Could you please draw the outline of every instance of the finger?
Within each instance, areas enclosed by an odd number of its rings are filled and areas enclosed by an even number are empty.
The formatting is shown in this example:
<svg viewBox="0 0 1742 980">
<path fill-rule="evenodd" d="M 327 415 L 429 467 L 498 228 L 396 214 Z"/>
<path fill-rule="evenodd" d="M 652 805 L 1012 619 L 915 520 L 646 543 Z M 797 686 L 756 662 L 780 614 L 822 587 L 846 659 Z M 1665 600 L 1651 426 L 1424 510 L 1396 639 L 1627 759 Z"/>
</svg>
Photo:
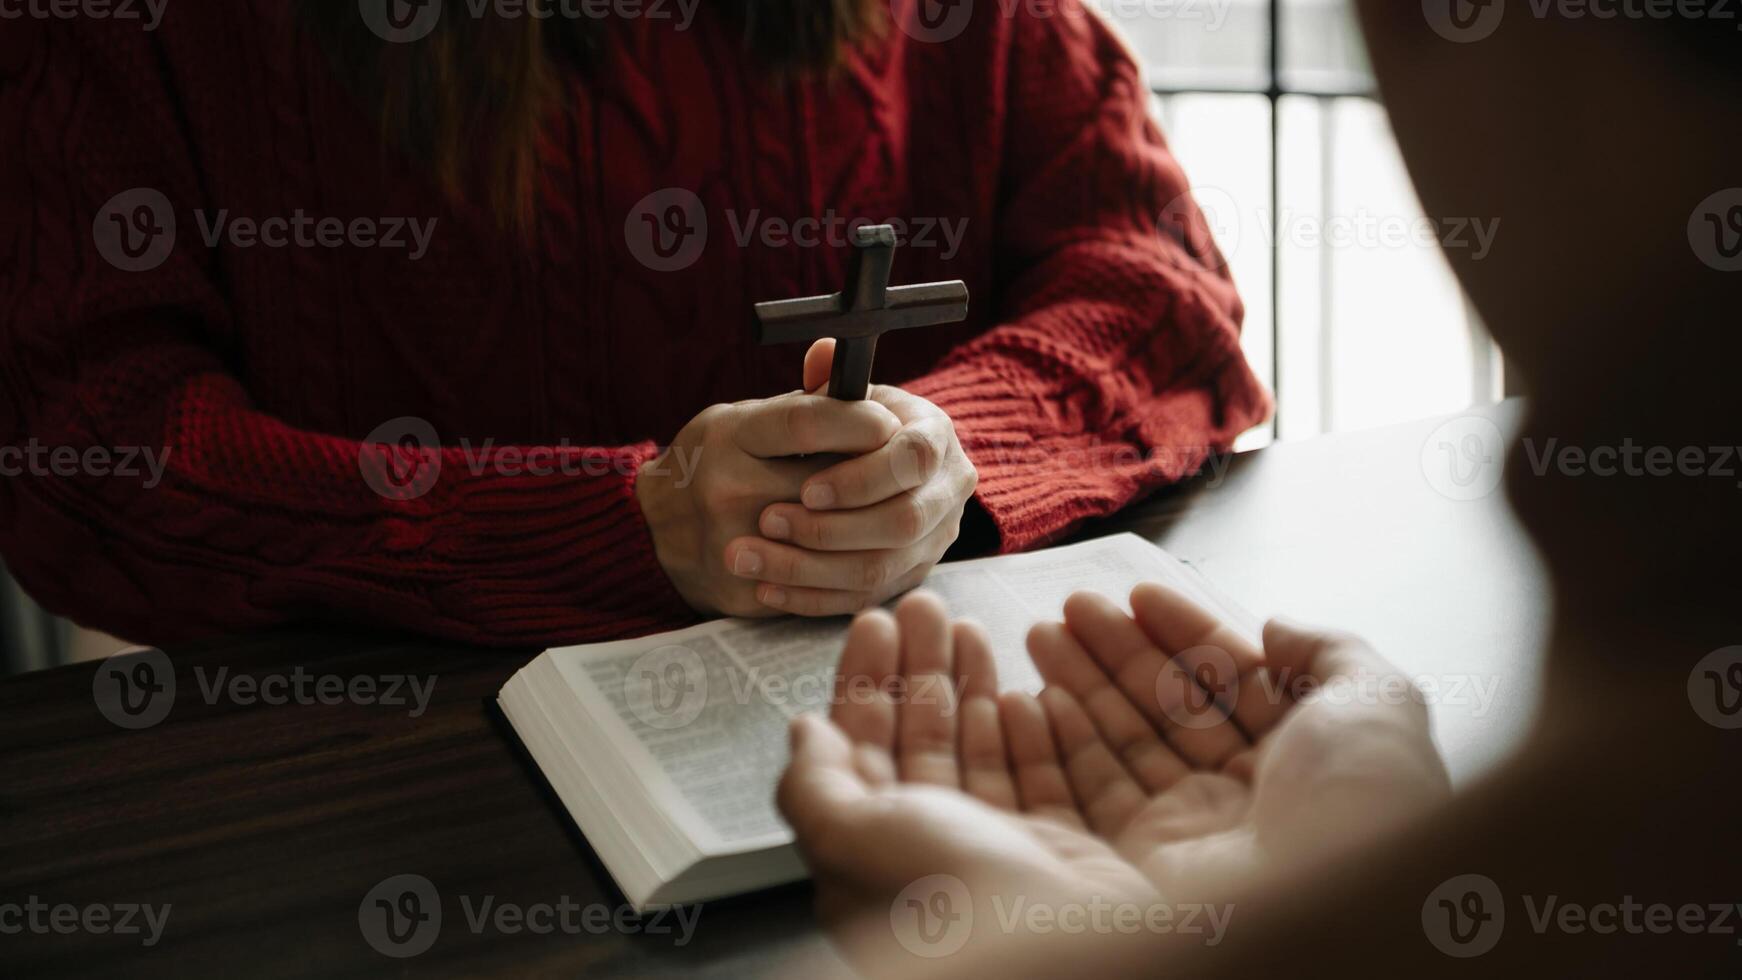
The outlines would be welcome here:
<svg viewBox="0 0 1742 980">
<path fill-rule="evenodd" d="M 828 839 L 840 818 L 869 797 L 868 789 L 854 768 L 848 735 L 825 719 L 807 714 L 794 719 L 790 727 L 791 760 L 779 783 L 776 798 L 778 808 L 795 833 L 801 847 L 808 847 L 812 842 Z"/>
<path fill-rule="evenodd" d="M 728 542 L 721 561 L 737 576 L 772 584 L 873 593 L 885 597 L 896 593 L 895 585 L 904 582 L 915 569 L 927 570 L 943 557 L 959 533 L 959 524 L 942 523 L 921 539 L 906 547 L 864 551 L 818 552 L 749 535 Z"/>
<path fill-rule="evenodd" d="M 964 702 L 971 697 L 996 698 L 998 691 L 997 669 L 988 638 L 983 628 L 970 620 L 958 620 L 952 624 L 956 685 Z"/>
<path fill-rule="evenodd" d="M 795 393 L 739 406 L 740 415 L 733 435 L 738 447 L 748 454 L 766 459 L 816 453 L 867 454 L 886 446 L 902 427 L 890 409 L 874 401 L 845 402 L 819 395 Z"/>
<path fill-rule="evenodd" d="M 1178 591 L 1155 583 L 1144 583 L 1134 589 L 1130 599 L 1138 624 L 1162 650 L 1175 654 L 1188 672 L 1216 675 L 1232 671 L 1232 716 L 1253 742 L 1269 732 L 1287 712 L 1289 706 L 1282 687 L 1263 654 L 1245 635 L 1206 611 Z"/>
<path fill-rule="evenodd" d="M 897 679 L 900 663 L 899 633 L 894 618 L 882 610 L 872 610 L 856 618 L 850 626 L 837 673 L 830 715 L 852 743 L 871 747 L 891 756 L 895 748 L 897 711 L 891 688 Z"/>
<path fill-rule="evenodd" d="M 769 540 L 789 542 L 803 548 L 820 551 L 851 551 L 901 547 L 921 539 L 953 515 L 959 516 L 964 498 L 950 488 L 935 482 L 868 506 L 847 510 L 814 510 L 799 504 L 779 502 L 768 505 L 760 515 L 759 530 Z"/>
<path fill-rule="evenodd" d="M 814 342 L 806 352 L 803 367 L 803 387 L 806 392 L 817 394 L 826 394 L 823 388 L 829 380 L 837 342 L 831 338 L 824 338 Z"/>
<path fill-rule="evenodd" d="M 1078 701 L 1062 688 L 1053 687 L 1042 691 L 1040 701 L 1049 719 L 1072 791 L 1091 829 L 1099 835 L 1110 837 L 1122 831 L 1136 812 L 1143 807 L 1149 798 L 1119 759 L 1107 745 Z"/>
<path fill-rule="evenodd" d="M 943 602 L 932 593 L 918 592 L 906 596 L 896 607 L 895 617 L 901 629 L 902 673 L 906 681 L 906 696 L 899 708 L 896 740 L 898 772 L 903 781 L 935 784 L 959 789 L 960 774 L 957 762 L 957 704 L 955 699 L 952 633 Z"/>
<path fill-rule="evenodd" d="M 1371 704 L 1381 708 L 1395 708 L 1403 723 L 1424 733 L 1428 730 L 1428 715 L 1425 699 L 1416 684 L 1359 638 L 1347 634 L 1310 628 L 1282 619 L 1272 619 L 1264 628 L 1265 648 L 1272 667 L 1301 697 L 1334 685 L 1368 685 L 1376 696 L 1353 699 L 1354 703 Z"/>
<path fill-rule="evenodd" d="M 1017 791 L 1005 745 L 997 705 L 994 699 L 981 694 L 963 698 L 960 716 L 959 761 L 963 790 L 991 806 L 1014 812 L 1018 807 Z"/>
<path fill-rule="evenodd" d="M 780 612 L 809 617 L 825 617 L 856 614 L 878 606 L 892 596 L 898 596 L 920 585 L 930 571 L 931 563 L 926 563 L 914 569 L 892 586 L 876 592 L 810 589 L 803 587 L 759 584 L 754 591 L 755 598 L 772 612 Z"/>
<path fill-rule="evenodd" d="M 1020 804 L 1025 812 L 1058 820 L 1070 826 L 1083 827 L 1079 810 L 1059 758 L 1053 735 L 1044 710 L 1036 699 L 1025 694 L 1013 692 L 1000 697 L 999 704 L 1004 736 Z"/>
<path fill-rule="evenodd" d="M 1155 793 L 1168 789 L 1193 770 L 1163 738 L 1155 726 L 1112 681 L 1067 628 L 1059 623 L 1036 624 L 1027 637 L 1031 659 L 1047 684 L 1070 692 L 1088 715 L 1102 737 L 1146 791 Z"/>
<path fill-rule="evenodd" d="M 1158 648 L 1132 618 L 1102 595 L 1080 591 L 1065 602 L 1065 623 L 1081 645 L 1188 764 L 1199 769 L 1215 769 L 1250 744 L 1244 734 L 1230 721 L 1210 688 L 1200 686 L 1198 677 Z M 1232 678 L 1218 684 L 1211 678 L 1212 687 L 1231 684 Z"/>
<path fill-rule="evenodd" d="M 954 428 L 948 417 L 940 413 L 926 416 L 902 426 L 874 450 L 867 450 L 812 477 L 804 485 L 800 499 L 807 508 L 817 511 L 848 509 L 867 507 L 924 485 L 940 474 L 957 446 Z"/>
<path fill-rule="evenodd" d="M 875 592 L 896 581 L 927 558 L 925 541 L 904 548 L 847 552 L 817 552 L 748 535 L 729 542 L 723 556 L 726 567 L 739 577 L 773 584 L 800 586 L 807 588 Z"/>
</svg>

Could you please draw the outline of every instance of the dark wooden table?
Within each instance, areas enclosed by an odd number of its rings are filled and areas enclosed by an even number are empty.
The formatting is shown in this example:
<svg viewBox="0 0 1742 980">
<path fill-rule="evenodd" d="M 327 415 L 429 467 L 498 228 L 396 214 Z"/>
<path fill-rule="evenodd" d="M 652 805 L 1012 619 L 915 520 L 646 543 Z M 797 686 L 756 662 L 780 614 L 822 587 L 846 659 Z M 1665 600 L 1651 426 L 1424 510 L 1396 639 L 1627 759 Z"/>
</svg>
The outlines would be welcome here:
<svg viewBox="0 0 1742 980">
<path fill-rule="evenodd" d="M 509 676 L 537 652 L 484 652 L 412 638 L 294 631 L 171 650 L 178 687 L 168 718 L 143 730 L 120 729 L 97 710 L 91 663 L 26 675 L 0 683 L 0 976 L 74 975 L 369 976 L 378 975 L 747 976 L 829 953 L 810 913 L 808 888 L 793 887 L 703 907 L 690 941 L 638 930 L 587 931 L 590 920 L 573 912 L 574 933 L 471 929 L 465 904 L 621 906 L 622 897 L 488 707 Z M 1441 741 L 1460 780 L 1492 764 L 1521 734 L 1536 698 L 1536 637 L 1547 606 L 1533 558 L 1495 492 L 1471 498 L 1425 471 L 1446 431 L 1435 421 L 1264 449 L 1088 532 L 1136 529 L 1202 569 L 1227 592 L 1262 616 L 1281 611 L 1363 630 L 1412 674 L 1491 677 L 1499 690 L 1484 706 L 1452 700 L 1435 708 Z M 313 676 L 366 679 L 412 676 L 435 688 L 421 718 L 407 704 L 246 704 L 202 692 L 224 668 L 226 679 Z M 359 925 L 359 906 L 375 884 L 401 873 L 425 875 L 441 893 L 442 926 L 433 948 L 410 959 L 388 958 L 369 945 Z M 80 927 L 57 933 L 52 911 L 22 921 L 30 903 L 120 914 L 127 903 L 171 907 L 159 942 Z M 1516 405 L 1479 413 L 1505 427 L 1516 419 Z"/>
</svg>

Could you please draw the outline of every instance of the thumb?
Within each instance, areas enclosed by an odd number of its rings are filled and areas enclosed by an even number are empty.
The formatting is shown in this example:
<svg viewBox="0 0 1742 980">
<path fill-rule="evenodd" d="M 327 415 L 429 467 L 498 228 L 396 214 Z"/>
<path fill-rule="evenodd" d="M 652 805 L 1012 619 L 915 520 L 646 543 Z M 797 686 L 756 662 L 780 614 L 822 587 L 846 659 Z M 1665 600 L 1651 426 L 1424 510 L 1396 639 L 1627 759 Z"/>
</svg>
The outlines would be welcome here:
<svg viewBox="0 0 1742 980">
<path fill-rule="evenodd" d="M 831 338 L 824 338 L 813 343 L 805 355 L 803 371 L 803 387 L 806 392 L 817 393 L 829 380 L 837 341 Z"/>
<path fill-rule="evenodd" d="M 789 727 L 791 756 L 789 766 L 777 788 L 777 805 L 803 846 L 810 847 L 820 838 L 827 836 L 829 830 L 842 815 L 869 794 L 854 768 L 851 743 L 844 732 L 827 719 L 816 715 L 804 714 L 795 718 Z"/>
</svg>

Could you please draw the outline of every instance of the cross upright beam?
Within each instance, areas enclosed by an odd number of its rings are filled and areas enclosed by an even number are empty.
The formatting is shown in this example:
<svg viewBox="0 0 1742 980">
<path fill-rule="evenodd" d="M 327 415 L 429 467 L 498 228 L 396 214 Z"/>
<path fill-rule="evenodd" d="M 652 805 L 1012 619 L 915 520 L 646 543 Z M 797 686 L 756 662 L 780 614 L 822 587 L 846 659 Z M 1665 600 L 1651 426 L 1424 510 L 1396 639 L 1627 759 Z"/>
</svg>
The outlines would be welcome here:
<svg viewBox="0 0 1742 980">
<path fill-rule="evenodd" d="M 853 233 L 854 250 L 844 291 L 827 295 L 760 303 L 754 308 L 758 319 L 757 342 L 766 345 L 835 338 L 837 344 L 829 388 L 830 395 L 840 400 L 861 400 L 866 397 L 878 340 L 882 334 L 895 330 L 959 322 L 967 317 L 969 297 L 965 283 L 958 281 L 891 287 L 888 283 L 897 241 L 892 225 L 858 226 Z"/>
</svg>

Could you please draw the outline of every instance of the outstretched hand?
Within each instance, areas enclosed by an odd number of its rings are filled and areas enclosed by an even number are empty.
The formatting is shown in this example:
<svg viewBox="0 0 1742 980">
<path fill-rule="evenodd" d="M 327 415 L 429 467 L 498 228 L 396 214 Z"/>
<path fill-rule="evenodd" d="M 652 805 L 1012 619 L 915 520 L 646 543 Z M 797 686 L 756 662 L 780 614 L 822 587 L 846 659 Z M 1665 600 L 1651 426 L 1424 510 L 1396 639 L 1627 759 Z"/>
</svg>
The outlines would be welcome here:
<svg viewBox="0 0 1742 980">
<path fill-rule="evenodd" d="M 893 616 L 872 612 L 855 621 L 840 665 L 843 681 L 881 692 L 871 697 L 837 697 L 833 718 L 796 721 L 792 764 L 782 783 L 779 802 L 816 877 L 820 911 L 843 928 L 850 955 L 879 970 L 910 955 L 934 955 L 918 920 L 940 893 L 971 905 L 975 933 L 952 941 L 988 944 L 1011 938 L 999 913 L 1014 901 L 1047 904 L 1203 902 L 1320 856 L 1369 841 L 1449 794 L 1446 774 L 1428 734 L 1426 711 L 1412 685 L 1356 639 L 1271 622 L 1262 650 L 1170 588 L 1144 584 L 1132 594 L 1133 617 L 1102 597 L 1081 593 L 1068 601 L 1064 623 L 1038 626 L 1029 636 L 1030 653 L 1049 685 L 1037 700 L 1017 693 L 996 697 L 986 640 L 973 626 L 949 623 L 935 597 L 906 598 Z"/>
<path fill-rule="evenodd" d="M 1298 628 L 1276 619 L 1265 627 L 1263 649 L 1171 588 L 1145 583 L 1131 593 L 1132 616 L 1097 594 L 1079 593 L 1066 602 L 1065 623 L 1040 625 L 1029 635 L 1029 651 L 1048 686 L 1041 696 L 1082 821 L 1163 890 L 1279 872 L 1281 868 L 1375 836 L 1450 795 L 1447 776 L 1429 735 L 1427 710 L 1413 684 L 1354 636 Z"/>
<path fill-rule="evenodd" d="M 949 622 L 939 599 L 918 592 L 903 599 L 893 615 L 878 609 L 857 617 L 848 635 L 831 719 L 803 716 L 792 725 L 793 759 L 779 789 L 779 803 L 815 876 L 819 912 L 825 921 L 850 928 L 884 915 L 889 927 L 869 933 L 878 940 L 914 947 L 926 932 L 897 901 L 905 892 L 923 905 L 940 879 L 979 905 L 995 894 L 1095 894 L 1148 902 L 1153 892 L 1140 874 L 1102 841 L 1084 831 L 1055 755 L 1044 712 L 1026 695 L 997 696 L 995 669 L 986 638 L 976 625 Z M 982 908 L 981 922 L 995 922 L 993 911 Z"/>
</svg>

